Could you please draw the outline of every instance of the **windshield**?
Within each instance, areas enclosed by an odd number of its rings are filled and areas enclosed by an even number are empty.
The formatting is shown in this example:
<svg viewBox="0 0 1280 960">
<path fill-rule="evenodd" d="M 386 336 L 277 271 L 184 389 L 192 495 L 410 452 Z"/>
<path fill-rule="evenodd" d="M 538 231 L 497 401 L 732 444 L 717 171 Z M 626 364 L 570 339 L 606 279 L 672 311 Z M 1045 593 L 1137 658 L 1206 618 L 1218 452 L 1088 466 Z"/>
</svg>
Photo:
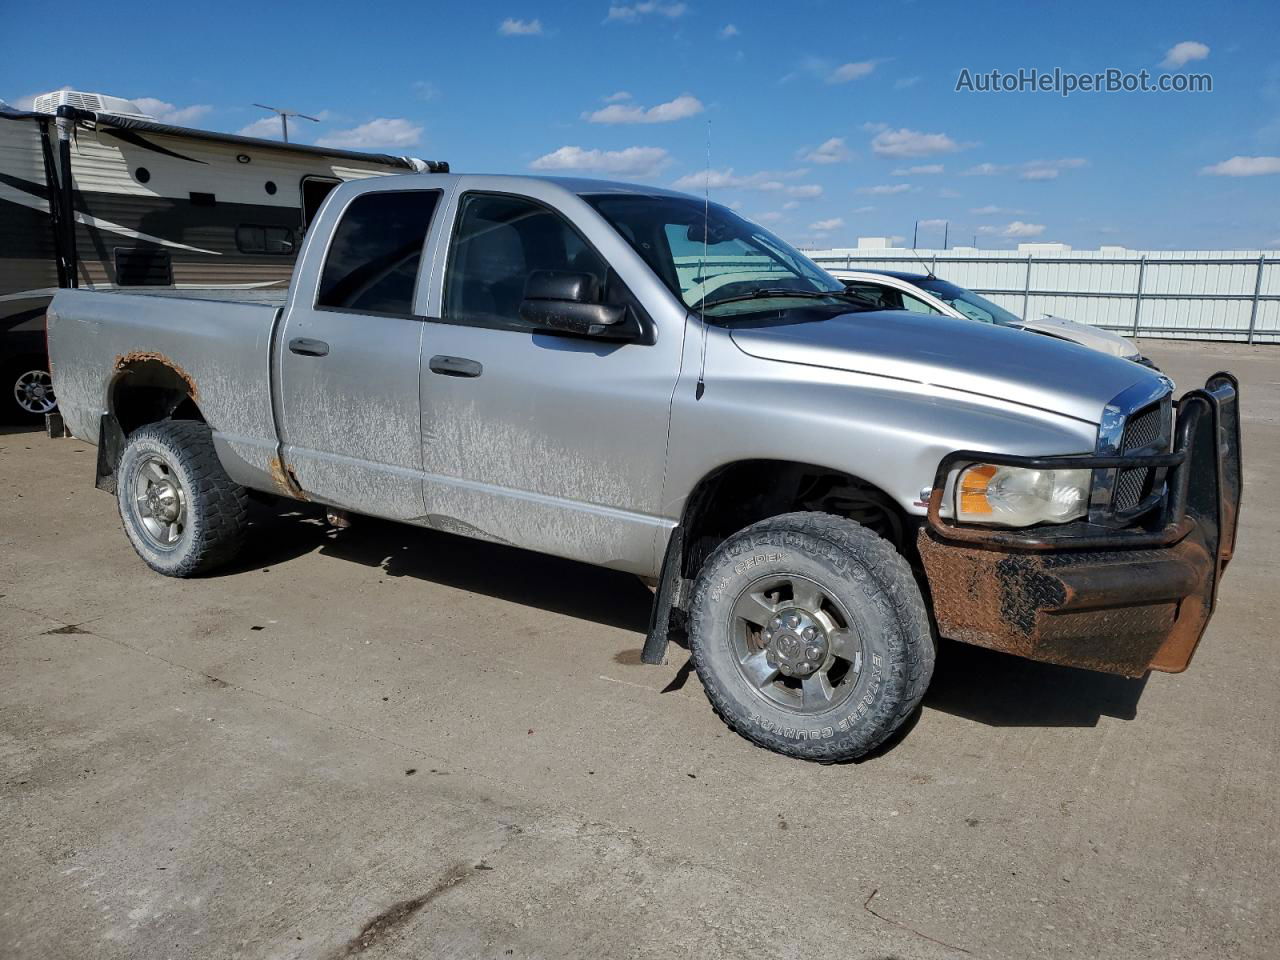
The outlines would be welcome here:
<svg viewBox="0 0 1280 960">
<path fill-rule="evenodd" d="M 842 284 L 776 236 L 720 205 L 683 197 L 625 195 L 595 195 L 582 197 L 616 229 L 685 305 L 718 317 L 778 308 L 777 300 L 803 299 L 810 304 L 824 301 L 850 309 Z"/>
<path fill-rule="evenodd" d="M 970 319 L 982 322 L 1021 327 L 1024 323 L 1018 316 L 971 291 L 943 280 L 931 278 L 914 281 L 917 286 L 931 293 Z"/>
</svg>

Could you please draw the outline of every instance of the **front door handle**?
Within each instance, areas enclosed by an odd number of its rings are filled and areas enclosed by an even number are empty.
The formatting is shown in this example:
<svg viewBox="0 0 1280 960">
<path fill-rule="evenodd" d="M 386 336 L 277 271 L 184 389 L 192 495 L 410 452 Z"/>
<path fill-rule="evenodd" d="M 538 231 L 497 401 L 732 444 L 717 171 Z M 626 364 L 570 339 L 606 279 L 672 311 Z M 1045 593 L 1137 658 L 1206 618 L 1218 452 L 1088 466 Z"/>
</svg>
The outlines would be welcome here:
<svg viewBox="0 0 1280 960">
<path fill-rule="evenodd" d="M 289 341 L 289 349 L 292 353 L 305 356 L 323 357 L 329 354 L 329 343 L 319 340 L 307 338 L 294 338 Z"/>
<path fill-rule="evenodd" d="M 482 372 L 482 364 L 474 360 L 454 356 L 436 355 L 429 360 L 429 368 L 433 373 L 457 377 L 479 377 Z"/>
</svg>

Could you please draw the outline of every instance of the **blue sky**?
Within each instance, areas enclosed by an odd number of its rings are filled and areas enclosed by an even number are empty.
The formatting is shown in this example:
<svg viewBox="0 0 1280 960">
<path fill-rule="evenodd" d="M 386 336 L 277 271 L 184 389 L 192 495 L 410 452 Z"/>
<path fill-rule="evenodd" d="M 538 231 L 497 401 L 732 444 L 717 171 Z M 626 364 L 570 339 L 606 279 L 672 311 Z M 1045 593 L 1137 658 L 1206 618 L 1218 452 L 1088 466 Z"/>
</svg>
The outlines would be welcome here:
<svg viewBox="0 0 1280 960">
<path fill-rule="evenodd" d="M 144 5 L 125 13 L 71 0 L 58 6 L 58 20 L 71 26 L 60 41 L 49 33 L 48 9 L 30 3 L 8 9 L 0 97 L 13 102 L 61 86 L 140 99 L 160 118 L 212 129 L 276 136 L 278 126 L 250 104 L 278 104 L 324 118 L 320 125 L 295 121 L 294 139 L 448 160 L 455 170 L 485 172 L 540 170 L 675 185 L 701 194 L 711 138 L 711 195 L 796 242 L 822 246 L 851 245 L 859 235 L 909 237 L 920 220 L 920 247 L 941 245 L 943 219 L 950 222 L 951 243 L 1006 248 L 1027 240 L 1158 249 L 1280 248 L 1280 5 L 1273 0 L 1220 6 L 1186 2 L 1028 3 L 621 2 L 380 3 L 241 4 Z M 1212 93 L 956 93 L 959 74 L 1057 68 L 1078 73 L 1119 70 L 1212 75 Z"/>
</svg>

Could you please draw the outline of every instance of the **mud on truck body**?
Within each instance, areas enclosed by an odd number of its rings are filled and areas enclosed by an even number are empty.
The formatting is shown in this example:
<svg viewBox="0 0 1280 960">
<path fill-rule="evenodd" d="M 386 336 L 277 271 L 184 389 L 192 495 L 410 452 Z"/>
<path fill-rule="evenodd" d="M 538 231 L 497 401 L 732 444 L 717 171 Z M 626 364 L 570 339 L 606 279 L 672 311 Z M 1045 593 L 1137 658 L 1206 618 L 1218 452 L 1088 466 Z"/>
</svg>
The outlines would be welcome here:
<svg viewBox="0 0 1280 960">
<path fill-rule="evenodd" d="M 280 302 L 60 291 L 48 316 L 53 372 L 68 430 L 98 446 L 97 485 L 116 492 L 125 531 L 140 556 L 159 573 L 187 577 L 214 569 L 241 548 L 250 491 L 291 498 L 630 571 L 656 588 L 643 660 L 662 663 L 671 636 L 684 635 L 712 706 L 732 728 L 764 748 L 819 761 L 855 758 L 880 745 L 918 707 L 932 675 L 937 635 L 1043 661 L 1129 675 L 1185 669 L 1209 619 L 1234 542 L 1241 490 L 1238 383 L 1223 373 L 1175 401 L 1169 380 L 1139 365 L 1057 340 L 958 319 L 874 310 L 784 242 L 725 208 L 667 190 L 585 180 L 432 174 L 341 185 L 328 197 L 307 237 L 287 297 Z"/>
</svg>

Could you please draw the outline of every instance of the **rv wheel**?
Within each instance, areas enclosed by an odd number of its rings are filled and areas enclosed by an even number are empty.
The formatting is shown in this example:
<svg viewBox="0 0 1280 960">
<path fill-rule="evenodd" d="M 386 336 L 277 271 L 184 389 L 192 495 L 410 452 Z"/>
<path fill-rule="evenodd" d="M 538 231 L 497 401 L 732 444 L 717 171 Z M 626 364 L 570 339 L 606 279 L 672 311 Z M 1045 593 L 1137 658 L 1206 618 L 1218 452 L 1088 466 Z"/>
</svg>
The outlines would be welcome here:
<svg viewBox="0 0 1280 960">
<path fill-rule="evenodd" d="M 38 358 L 22 358 L 4 366 L 3 380 L 5 419 L 17 422 L 36 422 L 42 420 L 45 415 L 56 410 L 57 404 L 51 376 L 43 362 Z"/>
</svg>

